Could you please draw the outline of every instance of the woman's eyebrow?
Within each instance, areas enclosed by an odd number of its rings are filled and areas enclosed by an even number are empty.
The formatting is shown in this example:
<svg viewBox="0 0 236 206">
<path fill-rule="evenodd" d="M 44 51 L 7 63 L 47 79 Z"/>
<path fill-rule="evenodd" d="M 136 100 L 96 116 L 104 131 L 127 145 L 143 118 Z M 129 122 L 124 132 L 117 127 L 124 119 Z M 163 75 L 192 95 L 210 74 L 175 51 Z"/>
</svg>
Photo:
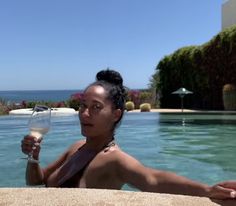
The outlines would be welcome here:
<svg viewBox="0 0 236 206">
<path fill-rule="evenodd" d="M 96 99 L 91 100 L 91 103 L 98 103 L 103 105 L 105 104 L 101 101 Z M 81 99 L 81 102 L 88 104 L 90 101 L 85 99 Z"/>
<path fill-rule="evenodd" d="M 100 101 L 96 100 L 92 100 L 92 104 L 93 103 L 103 104 L 101 105 L 105 104 Z"/>
</svg>

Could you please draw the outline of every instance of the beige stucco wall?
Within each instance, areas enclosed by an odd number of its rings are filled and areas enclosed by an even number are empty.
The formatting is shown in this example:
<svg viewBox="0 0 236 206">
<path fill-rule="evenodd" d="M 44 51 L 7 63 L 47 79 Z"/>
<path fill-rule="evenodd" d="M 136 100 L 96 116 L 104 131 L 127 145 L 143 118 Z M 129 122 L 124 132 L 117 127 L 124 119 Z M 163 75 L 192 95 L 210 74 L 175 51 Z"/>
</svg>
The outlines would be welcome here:
<svg viewBox="0 0 236 206">
<path fill-rule="evenodd" d="M 217 202 L 208 198 L 193 197 L 189 196 L 178 195 L 160 194 L 156 193 L 136 192 L 113 190 L 84 189 L 63 189 L 41 188 L 0 188 L 0 206 L 26 206 L 30 205 L 37 206 L 43 206 L 47 205 L 54 206 L 70 206 L 91 205 L 104 206 L 102 205 L 111 206 L 115 205 L 120 206 L 129 206 L 133 205 L 152 206 L 219 206 L 217 205 L 226 206 L 232 206 L 236 205 L 236 199 L 234 202 L 233 200 Z"/>
<path fill-rule="evenodd" d="M 236 0 L 226 0 L 228 1 L 224 1 L 222 5 L 222 30 L 226 28 L 235 24 L 236 24 Z"/>
</svg>

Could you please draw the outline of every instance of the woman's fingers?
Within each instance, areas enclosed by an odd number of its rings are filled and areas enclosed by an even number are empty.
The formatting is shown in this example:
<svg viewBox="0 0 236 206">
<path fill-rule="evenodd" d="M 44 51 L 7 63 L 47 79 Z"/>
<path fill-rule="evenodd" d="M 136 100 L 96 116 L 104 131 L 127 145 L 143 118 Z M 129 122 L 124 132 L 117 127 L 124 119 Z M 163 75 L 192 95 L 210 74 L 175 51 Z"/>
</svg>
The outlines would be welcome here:
<svg viewBox="0 0 236 206">
<path fill-rule="evenodd" d="M 21 141 L 21 146 L 22 152 L 26 154 L 30 153 L 32 149 L 33 143 L 32 141 L 24 140 Z"/>
<path fill-rule="evenodd" d="M 28 135 L 26 135 L 21 142 L 21 148 L 23 153 L 28 154 L 32 152 L 33 150 L 33 154 L 34 152 L 36 156 L 37 156 L 40 150 L 40 145 L 41 139 L 39 140 L 36 138 L 32 136 Z"/>
<path fill-rule="evenodd" d="M 219 185 L 225 188 L 235 189 L 236 191 L 236 181 L 224 181 L 226 182 L 222 182 L 217 185 Z"/>
<path fill-rule="evenodd" d="M 214 186 L 213 185 L 211 192 L 211 196 L 212 198 L 221 199 L 235 199 L 236 197 L 236 191 L 233 189 L 226 187 L 222 186 L 222 184 L 218 184 Z"/>
<path fill-rule="evenodd" d="M 230 194 L 231 198 L 236 198 L 236 191 L 232 191 Z"/>
</svg>

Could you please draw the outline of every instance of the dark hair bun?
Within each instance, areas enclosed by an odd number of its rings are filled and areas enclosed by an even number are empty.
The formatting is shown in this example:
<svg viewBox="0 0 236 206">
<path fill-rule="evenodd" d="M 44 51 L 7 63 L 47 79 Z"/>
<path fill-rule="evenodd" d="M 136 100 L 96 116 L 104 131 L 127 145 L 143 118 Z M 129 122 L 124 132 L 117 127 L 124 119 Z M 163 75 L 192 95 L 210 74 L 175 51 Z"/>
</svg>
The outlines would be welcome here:
<svg viewBox="0 0 236 206">
<path fill-rule="evenodd" d="M 108 70 L 103 70 L 97 73 L 96 77 L 97 81 L 105 81 L 109 83 L 117 85 L 122 87 L 123 85 L 123 80 L 119 72 L 112 70 L 106 69 Z"/>
</svg>

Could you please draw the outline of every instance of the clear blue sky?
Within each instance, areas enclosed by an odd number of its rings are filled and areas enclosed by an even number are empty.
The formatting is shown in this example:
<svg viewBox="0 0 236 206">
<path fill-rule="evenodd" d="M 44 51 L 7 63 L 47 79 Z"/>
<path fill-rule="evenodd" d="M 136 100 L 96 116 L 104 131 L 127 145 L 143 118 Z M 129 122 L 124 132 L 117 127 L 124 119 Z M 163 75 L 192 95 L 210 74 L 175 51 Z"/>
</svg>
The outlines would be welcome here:
<svg viewBox="0 0 236 206">
<path fill-rule="evenodd" d="M 194 45 L 199 45 L 208 41 L 221 30 L 221 0 L 37 0 L 0 0 L 0 90 L 69 89 L 82 89 L 94 80 L 96 73 L 100 70 L 108 67 L 118 70 L 123 76 L 125 85 L 131 88 L 146 88 L 150 78 L 155 71 L 155 67 L 164 56 L 172 53 L 180 47 Z"/>
</svg>

